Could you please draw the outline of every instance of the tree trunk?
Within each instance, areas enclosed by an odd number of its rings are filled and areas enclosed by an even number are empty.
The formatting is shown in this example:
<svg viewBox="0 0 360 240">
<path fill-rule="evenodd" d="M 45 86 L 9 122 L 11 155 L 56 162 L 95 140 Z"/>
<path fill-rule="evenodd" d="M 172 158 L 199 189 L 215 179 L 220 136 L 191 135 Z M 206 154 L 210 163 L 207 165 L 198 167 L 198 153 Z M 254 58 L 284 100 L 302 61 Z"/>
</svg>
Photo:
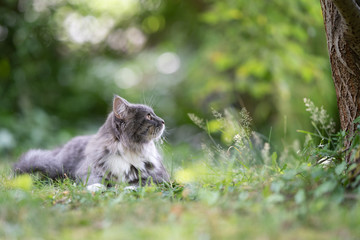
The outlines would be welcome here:
<svg viewBox="0 0 360 240">
<path fill-rule="evenodd" d="M 324 22 L 327 38 L 327 43 L 332 72 L 332 77 L 334 82 L 337 98 L 337 102 L 340 116 L 341 128 L 349 133 L 345 146 L 347 149 L 351 144 L 351 138 L 355 133 L 357 125 L 352 122 L 360 115 L 360 7 L 360 0 L 320 0 L 321 4 Z M 350 155 L 345 160 L 350 162 Z"/>
</svg>

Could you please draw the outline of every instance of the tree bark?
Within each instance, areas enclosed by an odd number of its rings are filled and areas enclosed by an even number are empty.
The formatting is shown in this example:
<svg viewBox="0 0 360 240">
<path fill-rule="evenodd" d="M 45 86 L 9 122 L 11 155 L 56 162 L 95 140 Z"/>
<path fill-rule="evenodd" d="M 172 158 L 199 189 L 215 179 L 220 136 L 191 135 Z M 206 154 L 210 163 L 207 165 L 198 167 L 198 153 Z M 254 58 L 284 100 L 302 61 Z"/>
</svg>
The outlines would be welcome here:
<svg viewBox="0 0 360 240">
<path fill-rule="evenodd" d="M 332 77 L 334 82 L 337 98 L 337 102 L 340 116 L 341 128 L 349 134 L 345 144 L 346 149 L 351 146 L 351 138 L 355 133 L 357 125 L 352 122 L 360 115 L 360 7 L 360 0 L 320 0 L 321 4 L 324 22 L 327 38 L 327 43 L 332 72 Z M 349 155 L 345 161 L 350 161 Z"/>
</svg>

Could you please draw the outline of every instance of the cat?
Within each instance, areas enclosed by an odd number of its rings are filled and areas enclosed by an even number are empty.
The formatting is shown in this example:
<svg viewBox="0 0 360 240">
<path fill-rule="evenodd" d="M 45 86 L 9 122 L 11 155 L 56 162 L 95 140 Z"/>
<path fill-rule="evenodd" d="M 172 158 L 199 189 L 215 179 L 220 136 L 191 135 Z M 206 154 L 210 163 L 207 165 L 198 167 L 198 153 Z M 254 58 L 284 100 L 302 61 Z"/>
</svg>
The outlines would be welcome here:
<svg viewBox="0 0 360 240">
<path fill-rule="evenodd" d="M 169 182 L 169 175 L 165 168 L 161 157 L 154 143 L 161 138 L 165 128 L 165 121 L 155 114 L 151 107 L 140 104 L 133 104 L 124 99 L 119 96 L 115 95 L 113 101 L 113 110 L 108 116 L 105 122 L 95 135 L 87 136 L 79 136 L 72 139 L 61 147 L 51 150 L 31 150 L 22 155 L 19 160 L 14 166 L 14 170 L 16 174 L 39 172 L 52 179 L 61 178 L 66 176 L 86 185 L 88 190 L 93 192 L 106 189 L 106 186 L 111 186 L 118 182 L 125 182 L 132 186 L 136 186 L 153 183 Z"/>
</svg>

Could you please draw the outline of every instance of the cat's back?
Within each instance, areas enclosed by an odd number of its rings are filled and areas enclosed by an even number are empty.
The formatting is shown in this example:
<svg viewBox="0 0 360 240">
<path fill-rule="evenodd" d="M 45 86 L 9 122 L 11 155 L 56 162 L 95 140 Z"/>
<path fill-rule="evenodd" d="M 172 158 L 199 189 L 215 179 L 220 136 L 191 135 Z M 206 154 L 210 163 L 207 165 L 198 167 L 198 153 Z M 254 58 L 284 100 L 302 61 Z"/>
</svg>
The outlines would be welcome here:
<svg viewBox="0 0 360 240">
<path fill-rule="evenodd" d="M 60 148 L 63 151 L 68 151 L 72 153 L 73 154 L 79 153 L 85 150 L 86 147 L 90 140 L 92 139 L 93 135 L 86 135 L 82 136 L 77 136 L 71 139 Z"/>
<path fill-rule="evenodd" d="M 90 135 L 85 135 L 87 136 L 78 136 L 73 138 L 60 148 L 56 149 L 56 158 L 61 159 L 65 166 L 67 164 L 75 165 L 79 162 L 85 158 L 85 150 L 89 142 L 92 138 L 94 136 Z"/>
<path fill-rule="evenodd" d="M 84 161 L 86 157 L 85 154 L 85 150 L 89 142 L 93 136 L 89 135 L 87 136 L 78 136 L 71 139 L 61 147 L 53 150 L 52 153 L 54 155 L 54 159 L 60 166 L 63 170 L 63 172 L 67 174 L 68 177 L 75 178 L 75 173 L 80 163 Z"/>
</svg>

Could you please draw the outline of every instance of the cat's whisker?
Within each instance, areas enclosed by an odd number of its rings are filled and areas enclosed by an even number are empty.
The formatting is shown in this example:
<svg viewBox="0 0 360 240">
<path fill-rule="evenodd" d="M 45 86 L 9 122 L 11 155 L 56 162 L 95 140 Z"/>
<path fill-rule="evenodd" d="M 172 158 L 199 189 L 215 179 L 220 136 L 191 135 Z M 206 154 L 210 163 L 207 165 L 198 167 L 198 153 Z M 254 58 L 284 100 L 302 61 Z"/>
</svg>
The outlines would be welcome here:
<svg viewBox="0 0 360 240">
<path fill-rule="evenodd" d="M 152 108 L 154 108 L 155 104 L 154 104 L 155 102 L 154 95 L 152 95 L 147 99 L 146 100 L 145 96 L 143 96 L 143 100 L 144 104 Z"/>
<path fill-rule="evenodd" d="M 169 143 L 165 136 L 162 136 L 161 138 L 162 142 Z"/>
</svg>

